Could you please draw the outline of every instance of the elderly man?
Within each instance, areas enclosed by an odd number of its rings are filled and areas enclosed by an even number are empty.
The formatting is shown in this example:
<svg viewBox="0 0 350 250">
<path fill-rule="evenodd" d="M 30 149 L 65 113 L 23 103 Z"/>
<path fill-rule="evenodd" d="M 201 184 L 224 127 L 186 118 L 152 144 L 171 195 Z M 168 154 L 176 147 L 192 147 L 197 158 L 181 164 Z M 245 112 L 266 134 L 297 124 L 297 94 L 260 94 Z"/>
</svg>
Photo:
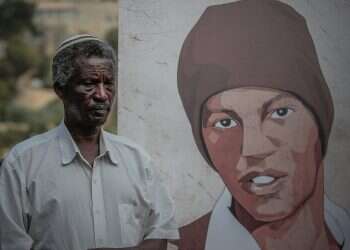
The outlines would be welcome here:
<svg viewBox="0 0 350 250">
<path fill-rule="evenodd" d="M 29 139 L 15 146 L 5 158 L 1 168 L 0 179 L 0 249 L 11 250 L 45 249 L 50 250 L 83 250 L 97 248 L 136 249 L 166 249 L 166 239 L 176 239 L 178 235 L 174 219 L 174 212 L 172 202 L 153 171 L 151 159 L 140 147 L 124 138 L 105 132 L 101 127 L 105 122 L 113 102 L 116 86 L 116 72 L 117 62 L 112 48 L 98 38 L 88 35 L 79 35 L 66 40 L 58 47 L 53 62 L 53 74 L 54 90 L 63 103 L 64 109 L 64 119 L 59 126 L 45 133 Z"/>
<path fill-rule="evenodd" d="M 314 46 L 304 18 L 288 5 L 274 0 L 245 0 L 232 3 L 209 7 L 204 13 L 188 35 L 183 45 L 179 61 L 178 76 L 178 89 L 198 148 L 205 159 L 218 173 L 226 185 L 226 189 L 218 201 L 212 213 L 208 214 L 182 229 L 181 249 L 202 250 L 218 250 L 235 249 L 254 250 L 258 249 L 271 250 L 350 249 L 350 219 L 346 211 L 332 203 L 324 194 L 324 159 L 333 119 L 333 105 L 330 93 L 321 71 Z M 198 236 L 193 241 L 193 235 Z"/>
</svg>

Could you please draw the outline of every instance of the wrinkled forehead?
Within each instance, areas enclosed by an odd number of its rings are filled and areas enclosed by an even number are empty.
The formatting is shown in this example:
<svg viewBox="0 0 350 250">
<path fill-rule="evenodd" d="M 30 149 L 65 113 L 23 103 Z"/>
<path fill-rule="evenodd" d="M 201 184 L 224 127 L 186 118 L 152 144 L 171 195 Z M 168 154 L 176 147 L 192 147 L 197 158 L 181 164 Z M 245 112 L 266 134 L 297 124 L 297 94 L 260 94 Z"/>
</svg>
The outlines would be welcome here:
<svg viewBox="0 0 350 250">
<path fill-rule="evenodd" d="M 95 56 L 87 57 L 82 55 L 75 58 L 75 64 L 78 66 L 84 67 L 91 66 L 101 68 L 103 67 L 108 68 L 112 68 L 114 65 L 113 60 L 108 58 Z"/>
<path fill-rule="evenodd" d="M 113 61 L 111 59 L 100 57 L 87 57 L 81 56 L 77 58 L 76 58 L 74 66 L 76 67 L 75 72 L 79 75 L 88 75 L 92 74 L 94 75 L 99 74 L 97 75 L 102 74 L 108 76 L 114 77 L 115 69 Z"/>
</svg>

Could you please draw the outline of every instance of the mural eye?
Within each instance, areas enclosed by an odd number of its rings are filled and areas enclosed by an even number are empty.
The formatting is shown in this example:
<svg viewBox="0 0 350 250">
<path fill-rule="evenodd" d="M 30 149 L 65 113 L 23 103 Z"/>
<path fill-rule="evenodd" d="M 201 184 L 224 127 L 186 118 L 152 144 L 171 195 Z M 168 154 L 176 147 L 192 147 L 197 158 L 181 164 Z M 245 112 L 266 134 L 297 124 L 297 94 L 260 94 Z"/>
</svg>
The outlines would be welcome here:
<svg viewBox="0 0 350 250">
<path fill-rule="evenodd" d="M 236 121 L 231 118 L 224 118 L 226 119 L 222 119 L 218 121 L 214 124 L 214 127 L 223 129 L 228 128 L 236 127 L 238 125 Z"/>
<path fill-rule="evenodd" d="M 290 115 L 290 114 L 295 111 L 291 110 L 293 109 L 287 108 L 283 107 L 285 108 L 279 108 L 273 111 L 271 115 L 271 118 L 278 119 L 283 119 Z"/>
</svg>

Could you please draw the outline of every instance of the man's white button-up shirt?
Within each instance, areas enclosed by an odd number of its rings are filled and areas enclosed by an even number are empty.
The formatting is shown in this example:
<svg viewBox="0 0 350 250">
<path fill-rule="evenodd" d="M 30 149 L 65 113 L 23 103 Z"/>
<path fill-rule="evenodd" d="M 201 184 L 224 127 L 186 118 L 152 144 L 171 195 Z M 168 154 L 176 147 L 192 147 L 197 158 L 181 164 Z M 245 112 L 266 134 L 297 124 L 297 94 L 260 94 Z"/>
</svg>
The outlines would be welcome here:
<svg viewBox="0 0 350 250">
<path fill-rule="evenodd" d="M 151 159 L 141 148 L 125 138 L 102 131 L 100 138 L 100 153 L 91 167 L 83 157 L 63 122 L 60 126 L 46 133 L 34 137 L 19 144 L 12 149 L 5 159 L 0 170 L 0 249 L 7 250 L 28 250 L 32 249 L 49 250 L 83 250 L 99 247 L 121 247 L 134 246 L 146 239 L 178 239 L 178 233 L 174 218 L 174 211 L 172 201 L 152 169 Z"/>
</svg>

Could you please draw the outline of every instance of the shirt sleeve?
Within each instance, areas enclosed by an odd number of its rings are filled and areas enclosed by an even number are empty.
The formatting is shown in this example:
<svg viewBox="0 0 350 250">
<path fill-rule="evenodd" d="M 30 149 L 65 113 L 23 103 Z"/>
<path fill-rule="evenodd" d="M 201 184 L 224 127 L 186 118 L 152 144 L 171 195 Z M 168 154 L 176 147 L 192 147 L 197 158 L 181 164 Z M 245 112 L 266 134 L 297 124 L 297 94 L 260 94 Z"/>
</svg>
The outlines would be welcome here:
<svg viewBox="0 0 350 250">
<path fill-rule="evenodd" d="M 29 227 L 30 219 L 28 206 L 29 204 L 25 186 L 24 183 L 24 178 L 21 174 L 19 168 L 17 168 L 5 159 L 0 168 L 0 249 L 13 250 L 30 250 L 33 243 L 32 238 L 27 234 L 27 230 Z"/>
<path fill-rule="evenodd" d="M 148 166 L 146 169 L 146 177 L 147 191 L 150 197 L 152 209 L 150 216 L 146 224 L 146 233 L 144 239 L 179 239 L 178 227 L 175 218 L 174 204 L 168 192 L 165 187 L 161 182 L 159 176 L 155 172 L 152 165 L 152 161 L 149 161 Z"/>
</svg>

